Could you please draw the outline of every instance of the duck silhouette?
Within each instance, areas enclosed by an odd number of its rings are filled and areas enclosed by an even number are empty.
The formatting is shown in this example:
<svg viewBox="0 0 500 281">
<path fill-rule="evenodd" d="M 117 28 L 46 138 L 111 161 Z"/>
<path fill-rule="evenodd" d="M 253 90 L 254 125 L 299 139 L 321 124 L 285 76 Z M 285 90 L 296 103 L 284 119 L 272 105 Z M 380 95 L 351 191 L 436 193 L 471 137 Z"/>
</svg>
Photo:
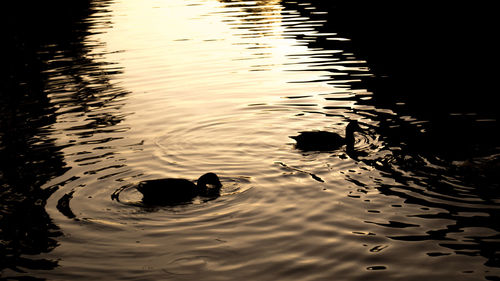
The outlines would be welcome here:
<svg viewBox="0 0 500 281">
<path fill-rule="evenodd" d="M 344 145 L 346 145 L 348 151 L 354 151 L 354 141 L 355 143 L 354 132 L 357 131 L 362 131 L 357 121 L 353 120 L 349 122 L 346 128 L 345 138 L 340 136 L 336 133 L 323 131 L 312 131 L 300 132 L 300 134 L 296 136 L 289 136 L 296 141 L 296 148 L 305 151 L 330 151 L 335 150 L 339 148 Z"/>
<path fill-rule="evenodd" d="M 180 178 L 170 178 L 141 181 L 137 186 L 137 190 L 143 194 L 143 202 L 147 204 L 151 204 L 172 205 L 190 202 L 197 196 L 201 196 L 205 197 L 214 198 L 220 196 L 220 189 L 222 186 L 218 176 L 214 173 L 206 173 L 197 180 L 196 184 L 189 180 Z"/>
</svg>

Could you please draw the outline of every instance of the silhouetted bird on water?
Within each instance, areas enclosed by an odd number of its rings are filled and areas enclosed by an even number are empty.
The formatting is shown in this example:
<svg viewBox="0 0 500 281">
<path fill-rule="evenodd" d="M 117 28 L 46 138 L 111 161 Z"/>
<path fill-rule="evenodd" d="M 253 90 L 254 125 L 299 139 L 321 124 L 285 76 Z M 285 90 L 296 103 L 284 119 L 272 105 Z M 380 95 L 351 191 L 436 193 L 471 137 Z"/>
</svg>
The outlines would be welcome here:
<svg viewBox="0 0 500 281">
<path fill-rule="evenodd" d="M 143 202 L 147 204 L 153 204 L 172 205 L 189 202 L 196 196 L 211 197 L 218 197 L 222 185 L 218 177 L 215 173 L 206 173 L 199 178 L 196 184 L 186 179 L 174 178 L 160 179 L 143 181 L 138 184 L 137 190 L 143 194 Z"/>
<path fill-rule="evenodd" d="M 332 132 L 320 131 L 314 131 L 302 132 L 297 136 L 289 136 L 297 141 L 296 148 L 306 151 L 329 151 L 339 149 L 342 145 L 346 145 L 348 151 L 353 150 L 355 141 L 354 134 L 355 131 L 363 131 L 359 126 L 357 120 L 352 120 L 354 121 L 350 121 L 346 128 L 345 138 L 344 138 L 337 134 Z"/>
</svg>

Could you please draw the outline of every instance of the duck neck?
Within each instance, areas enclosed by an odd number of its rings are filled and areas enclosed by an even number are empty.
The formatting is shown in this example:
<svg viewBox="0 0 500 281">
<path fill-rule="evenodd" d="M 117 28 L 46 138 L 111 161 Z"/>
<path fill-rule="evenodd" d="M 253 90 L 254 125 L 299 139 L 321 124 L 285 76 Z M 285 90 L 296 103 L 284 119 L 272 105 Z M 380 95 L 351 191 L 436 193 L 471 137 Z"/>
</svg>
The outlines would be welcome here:
<svg viewBox="0 0 500 281">
<path fill-rule="evenodd" d="M 355 139 L 354 134 L 354 130 L 348 127 L 346 130 L 345 141 L 348 148 L 353 148 L 354 146 Z"/>
<path fill-rule="evenodd" d="M 204 197 L 208 197 L 219 196 L 220 188 L 215 186 L 215 187 L 208 188 L 207 184 L 202 182 L 201 184 L 197 184 L 198 194 L 199 195 Z"/>
<path fill-rule="evenodd" d="M 198 193 L 202 195 L 206 193 L 208 188 L 207 189 L 206 183 L 199 181 L 197 183 L 197 187 Z"/>
</svg>

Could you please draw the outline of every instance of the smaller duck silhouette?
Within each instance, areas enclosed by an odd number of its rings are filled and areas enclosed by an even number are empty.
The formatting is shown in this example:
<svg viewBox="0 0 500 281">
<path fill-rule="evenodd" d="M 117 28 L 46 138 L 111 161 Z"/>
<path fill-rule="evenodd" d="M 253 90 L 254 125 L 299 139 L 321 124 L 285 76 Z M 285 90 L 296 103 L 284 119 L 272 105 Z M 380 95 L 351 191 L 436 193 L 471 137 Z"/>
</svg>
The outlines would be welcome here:
<svg viewBox="0 0 500 281">
<path fill-rule="evenodd" d="M 354 132 L 357 131 L 363 131 L 356 120 L 351 120 L 346 128 L 345 139 L 336 133 L 323 131 L 312 131 L 302 132 L 297 136 L 291 136 L 289 137 L 296 140 L 296 148 L 301 150 L 308 151 L 330 151 L 335 150 L 339 148 L 344 145 L 346 145 L 348 151 L 352 151 L 354 148 L 354 141 L 355 143 Z"/>
<path fill-rule="evenodd" d="M 206 173 L 199 178 L 196 184 L 186 179 L 178 178 L 170 178 L 141 181 L 137 186 L 137 190 L 143 194 L 143 202 L 147 204 L 151 204 L 174 205 L 189 202 L 197 196 L 200 196 L 214 198 L 220 196 L 220 189 L 222 186 L 218 176 L 214 173 Z"/>
</svg>

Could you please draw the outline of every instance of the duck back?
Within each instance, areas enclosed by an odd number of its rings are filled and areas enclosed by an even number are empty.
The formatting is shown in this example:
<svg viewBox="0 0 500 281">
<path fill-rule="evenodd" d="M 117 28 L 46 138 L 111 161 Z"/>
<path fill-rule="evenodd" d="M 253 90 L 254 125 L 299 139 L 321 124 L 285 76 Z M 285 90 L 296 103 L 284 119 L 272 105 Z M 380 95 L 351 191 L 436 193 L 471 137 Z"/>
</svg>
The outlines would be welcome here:
<svg viewBox="0 0 500 281">
<path fill-rule="evenodd" d="M 323 131 L 311 131 L 307 132 L 302 132 L 297 136 L 290 137 L 297 141 L 296 148 L 303 150 L 317 150 L 324 151 L 335 150 L 339 148 L 345 144 L 345 139 L 335 133 Z"/>
<path fill-rule="evenodd" d="M 138 184 L 137 190 L 143 194 L 143 201 L 147 203 L 151 203 L 174 204 L 191 201 L 197 194 L 197 186 L 192 182 L 185 179 L 169 178 L 167 179 L 160 179 L 143 181 Z"/>
</svg>

